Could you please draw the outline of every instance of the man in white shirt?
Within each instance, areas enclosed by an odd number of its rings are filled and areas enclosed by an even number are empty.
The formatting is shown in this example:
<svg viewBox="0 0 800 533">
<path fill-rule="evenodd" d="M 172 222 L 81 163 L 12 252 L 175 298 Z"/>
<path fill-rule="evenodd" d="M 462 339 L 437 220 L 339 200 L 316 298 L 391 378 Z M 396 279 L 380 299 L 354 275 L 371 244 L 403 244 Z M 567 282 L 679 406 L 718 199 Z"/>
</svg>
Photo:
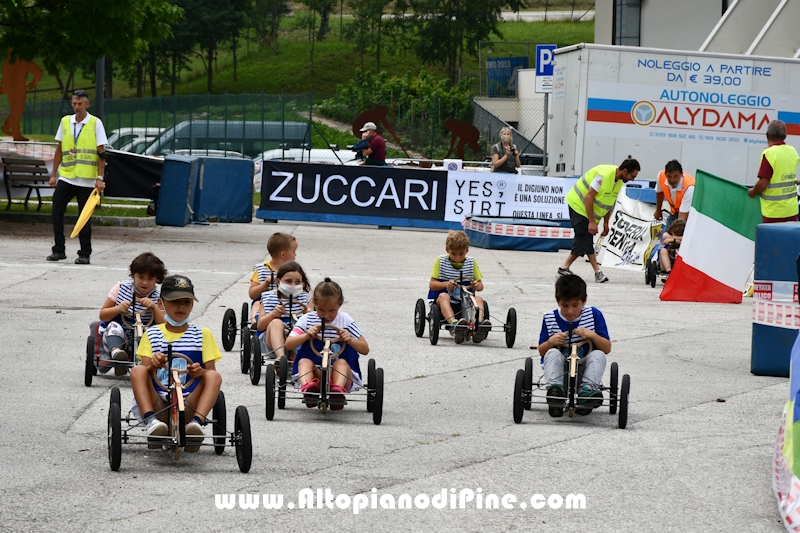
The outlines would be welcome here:
<svg viewBox="0 0 800 533">
<path fill-rule="evenodd" d="M 53 172 L 48 183 L 55 188 L 53 196 L 52 215 L 55 243 L 52 249 L 52 254 L 47 257 L 47 261 L 57 261 L 65 259 L 64 215 L 68 203 L 76 197 L 80 213 L 95 188 L 102 192 L 104 188 L 104 147 L 108 142 L 102 121 L 86 112 L 90 104 L 87 92 L 77 89 L 73 94 L 71 104 L 76 114 L 63 117 L 55 137 L 58 144 L 54 157 Z M 75 264 L 89 264 L 91 252 L 91 224 L 88 220 L 86 224 L 79 234 L 80 248 Z"/>
<path fill-rule="evenodd" d="M 656 193 L 656 206 L 654 217 L 657 221 L 662 219 L 662 205 L 665 199 L 669 205 L 669 213 L 663 227 L 665 232 L 675 220 L 687 220 L 692 202 L 695 185 L 695 178 L 689 174 L 684 172 L 680 163 L 676 160 L 670 160 L 659 174 L 655 189 Z"/>
</svg>

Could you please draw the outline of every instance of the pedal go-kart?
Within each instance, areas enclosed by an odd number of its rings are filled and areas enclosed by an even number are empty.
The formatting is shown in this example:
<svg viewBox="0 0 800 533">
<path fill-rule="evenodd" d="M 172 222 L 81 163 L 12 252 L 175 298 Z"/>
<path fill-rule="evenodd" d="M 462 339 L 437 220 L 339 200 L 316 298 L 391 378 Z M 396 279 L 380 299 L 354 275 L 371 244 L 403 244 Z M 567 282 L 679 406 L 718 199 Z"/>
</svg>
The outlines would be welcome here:
<svg viewBox="0 0 800 533">
<path fill-rule="evenodd" d="M 154 323 L 154 315 L 150 312 L 150 320 L 146 323 L 142 323 L 141 312 L 134 312 L 136 300 L 136 294 L 134 290 L 129 312 L 120 314 L 123 326 L 130 335 L 122 347 L 128 355 L 128 361 L 119 361 L 111 359 L 102 361 L 103 365 L 110 369 L 125 368 L 126 372 L 140 363 L 137 353 L 139 343 L 144 334 L 144 330 Z M 97 375 L 101 360 L 102 334 L 98 331 L 101 321 L 95 321 L 90 324 L 90 334 L 87 339 L 84 383 L 86 387 L 91 387 L 93 377 Z"/>
<path fill-rule="evenodd" d="M 178 460 L 187 443 L 187 438 L 185 432 L 186 418 L 183 387 L 192 384 L 195 379 L 189 376 L 186 367 L 192 361 L 186 356 L 179 353 L 173 353 L 169 346 L 167 366 L 171 371 L 164 371 L 161 377 L 155 378 L 159 388 L 166 392 L 168 406 L 155 415 L 169 411 L 169 434 L 164 436 L 147 436 L 145 423 L 136 419 L 130 410 L 124 419 L 121 415 L 121 399 L 119 387 L 112 387 L 108 417 L 108 435 L 107 440 L 109 464 L 113 471 L 118 471 L 121 463 L 121 444 L 149 445 L 156 441 L 169 451 L 173 460 Z M 237 406 L 234 418 L 234 432 L 226 432 L 226 410 L 224 394 L 220 391 L 208 423 L 213 429 L 213 435 L 205 435 L 199 446 L 213 446 L 216 454 L 221 456 L 226 446 L 234 446 L 238 465 L 241 472 L 245 473 L 249 471 L 252 460 L 252 444 L 249 415 L 245 406 Z M 167 383 L 162 383 L 163 374 L 167 374 Z M 182 374 L 189 379 L 182 385 Z M 126 423 L 125 429 L 121 428 L 123 419 Z"/>
<path fill-rule="evenodd" d="M 418 299 L 416 303 L 414 317 L 414 329 L 417 337 L 423 337 L 425 329 L 425 323 L 428 323 L 430 344 L 437 345 L 440 329 L 444 329 L 452 334 L 461 334 L 464 341 L 470 340 L 479 328 L 486 328 L 478 323 L 478 312 L 475 297 L 467 288 L 473 281 L 460 278 L 451 294 L 461 302 L 452 305 L 456 319 L 465 319 L 467 324 L 462 326 L 446 321 L 436 301 L 430 303 L 430 310 L 426 315 L 426 300 Z M 489 320 L 492 324 L 490 328 L 482 330 L 487 334 L 491 331 L 501 330 L 505 332 L 506 347 L 512 348 L 515 342 L 517 325 L 517 317 L 515 308 L 509 308 L 505 322 L 501 325 L 490 316 L 488 303 L 484 301 L 483 312 L 483 320 Z"/>
<path fill-rule="evenodd" d="M 321 364 L 316 367 L 320 372 L 320 389 L 319 393 L 301 392 L 293 388 L 289 389 L 291 378 L 290 374 L 291 368 L 287 354 L 278 359 L 277 388 L 275 365 L 266 365 L 266 419 L 273 420 L 275 412 L 276 388 L 278 409 L 284 410 L 287 397 L 300 399 L 305 406 L 311 402 L 325 414 L 331 405 L 346 405 L 352 402 L 365 402 L 367 411 L 373 414 L 373 423 L 378 426 L 382 420 L 384 389 L 384 372 L 382 368 L 377 368 L 374 359 L 368 359 L 367 370 L 367 379 L 365 385 L 361 390 L 348 392 L 345 399 L 341 400 L 331 397 L 330 387 L 331 377 L 339 371 L 333 368 L 333 363 L 347 345 L 339 336 L 335 338 L 324 338 L 324 331 L 335 330 L 339 335 L 341 330 L 335 326 L 327 325 L 323 321 L 319 336 L 311 344 L 314 353 L 321 358 Z"/>
<path fill-rule="evenodd" d="M 257 333 L 256 328 L 253 328 L 254 333 L 251 337 L 251 341 L 250 352 L 252 355 L 248 370 L 252 385 L 258 385 L 261 378 L 262 366 L 267 365 L 279 365 L 279 361 L 274 356 L 274 349 L 265 354 L 262 354 L 261 346 L 261 341 Z M 293 297 L 281 298 L 280 301 L 283 306 L 284 310 L 283 316 L 289 316 L 289 324 L 285 324 L 285 336 L 289 333 L 296 323 L 298 319 L 297 315 L 288 311 L 292 309 L 293 303 Z M 305 314 L 308 310 L 307 306 L 302 304 L 302 314 Z M 294 353 L 290 351 L 289 363 L 293 363 Z M 284 301 L 288 305 L 283 305 Z"/>
<path fill-rule="evenodd" d="M 543 375 L 533 384 L 533 367 L 534 363 L 532 357 L 526 357 L 524 369 L 519 369 L 516 374 L 513 401 L 513 414 L 514 422 L 518 424 L 522 422 L 524 411 L 531 409 L 532 403 L 549 405 L 547 399 L 556 397 L 547 397 Z M 597 387 L 604 395 L 601 406 L 607 406 L 611 415 L 618 414 L 618 425 L 621 430 L 627 426 L 630 379 L 628 373 L 622 376 L 621 385 L 618 390 L 619 371 L 617 363 L 612 361 L 610 371 L 610 383 L 608 387 L 598 383 Z M 571 343 L 567 345 L 570 355 L 565 361 L 563 379 L 563 386 L 567 398 L 556 398 L 564 403 L 570 419 L 575 415 L 577 395 L 581 384 L 582 375 L 579 371 L 579 365 L 585 361 L 585 357 L 580 359 L 577 354 L 578 348 L 586 344 L 590 345 L 587 353 L 592 352 L 592 343 L 588 340 L 577 343 Z M 572 337 L 571 327 L 567 339 Z"/>
</svg>

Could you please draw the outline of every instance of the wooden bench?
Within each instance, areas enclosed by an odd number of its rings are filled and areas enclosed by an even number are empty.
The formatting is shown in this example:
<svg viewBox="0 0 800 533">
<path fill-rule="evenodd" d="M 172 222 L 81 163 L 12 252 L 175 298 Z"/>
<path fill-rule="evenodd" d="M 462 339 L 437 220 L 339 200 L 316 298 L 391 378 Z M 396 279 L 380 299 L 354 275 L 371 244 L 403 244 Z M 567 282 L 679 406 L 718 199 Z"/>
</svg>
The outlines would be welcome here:
<svg viewBox="0 0 800 533">
<path fill-rule="evenodd" d="M 26 210 L 28 209 L 28 200 L 35 189 L 38 199 L 38 206 L 37 211 L 40 211 L 42 206 L 42 200 L 39 189 L 44 188 L 50 188 L 49 181 L 50 175 L 44 161 L 39 159 L 2 157 L 3 169 L 3 176 L 8 200 L 7 211 L 11 206 L 11 187 L 27 187 L 28 191 L 26 196 L 24 205 Z"/>
</svg>

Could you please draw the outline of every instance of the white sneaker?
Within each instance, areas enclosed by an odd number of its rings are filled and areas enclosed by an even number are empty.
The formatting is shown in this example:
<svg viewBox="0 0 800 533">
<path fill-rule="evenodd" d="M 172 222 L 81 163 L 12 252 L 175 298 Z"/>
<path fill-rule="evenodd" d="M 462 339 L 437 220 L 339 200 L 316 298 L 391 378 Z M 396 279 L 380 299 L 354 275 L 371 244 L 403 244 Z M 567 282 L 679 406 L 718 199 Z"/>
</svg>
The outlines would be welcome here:
<svg viewBox="0 0 800 533">
<path fill-rule="evenodd" d="M 149 449 L 160 449 L 162 445 L 162 439 L 150 439 L 150 437 L 160 437 L 168 435 L 168 426 L 163 422 L 154 417 L 153 418 L 147 427 L 148 445 Z"/>
<path fill-rule="evenodd" d="M 609 280 L 603 273 L 601 270 L 599 270 L 595 272 L 595 280 L 597 283 L 601 283 L 608 282 Z"/>
<path fill-rule="evenodd" d="M 204 438 L 204 434 L 201 425 L 195 421 L 192 421 L 185 426 L 186 444 L 185 451 L 191 453 L 195 453 L 199 451 L 202 442 Z"/>
</svg>

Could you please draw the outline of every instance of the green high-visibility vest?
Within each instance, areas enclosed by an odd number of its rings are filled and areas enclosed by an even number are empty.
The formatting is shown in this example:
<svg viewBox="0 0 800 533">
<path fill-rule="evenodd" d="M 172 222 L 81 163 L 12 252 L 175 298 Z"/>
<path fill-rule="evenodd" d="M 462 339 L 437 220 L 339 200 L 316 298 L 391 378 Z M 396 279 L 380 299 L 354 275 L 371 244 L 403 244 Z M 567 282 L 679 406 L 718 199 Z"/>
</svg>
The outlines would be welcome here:
<svg viewBox="0 0 800 533">
<path fill-rule="evenodd" d="M 773 174 L 768 186 L 760 195 L 761 212 L 764 217 L 771 218 L 785 218 L 798 215 L 798 201 L 796 185 L 796 173 L 800 157 L 793 146 L 784 144 L 770 146 L 762 152 L 762 157 L 766 158 L 773 170 Z"/>
<path fill-rule="evenodd" d="M 98 173 L 98 159 L 95 130 L 97 118 L 92 115 L 87 124 L 84 124 L 78 135 L 77 142 L 70 124 L 70 116 L 66 115 L 61 121 L 62 139 L 62 160 L 59 170 L 59 176 L 66 178 L 79 178 L 93 181 L 97 179 Z"/>
<path fill-rule="evenodd" d="M 584 199 L 589 190 L 591 183 L 598 174 L 603 177 L 603 182 L 593 201 L 593 207 L 595 222 L 599 222 L 613 207 L 619 192 L 623 185 L 623 180 L 615 180 L 617 167 L 613 165 L 598 165 L 585 173 L 576 183 L 566 196 L 567 203 L 575 211 L 588 219 Z"/>
</svg>

